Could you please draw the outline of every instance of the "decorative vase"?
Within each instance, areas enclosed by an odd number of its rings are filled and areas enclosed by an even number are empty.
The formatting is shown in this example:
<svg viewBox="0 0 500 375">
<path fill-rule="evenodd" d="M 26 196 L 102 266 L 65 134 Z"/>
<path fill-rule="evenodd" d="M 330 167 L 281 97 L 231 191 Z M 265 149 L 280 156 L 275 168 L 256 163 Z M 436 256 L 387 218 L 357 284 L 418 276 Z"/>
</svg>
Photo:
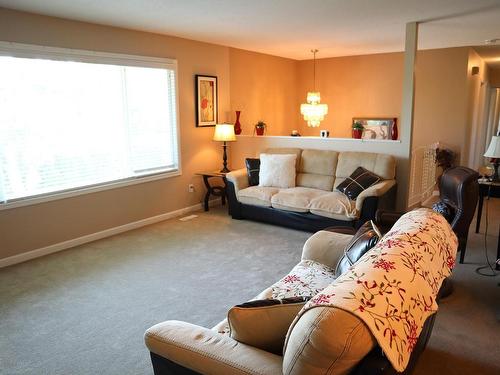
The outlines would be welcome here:
<svg viewBox="0 0 500 375">
<path fill-rule="evenodd" d="M 256 134 L 259 136 L 263 136 L 264 134 L 264 132 L 265 128 L 255 128 Z"/>
<path fill-rule="evenodd" d="M 360 139 L 362 138 L 362 134 L 363 130 L 361 129 L 352 129 L 352 138 L 356 139 Z"/>
<path fill-rule="evenodd" d="M 240 135 L 242 131 L 242 130 L 240 122 L 240 117 L 241 111 L 236 111 L 236 120 L 234 126 L 234 131 L 236 135 Z"/>
<path fill-rule="evenodd" d="M 393 125 L 391 129 L 391 139 L 393 140 L 397 140 L 398 138 L 398 131 L 397 124 L 397 120 L 395 117 Z"/>
</svg>

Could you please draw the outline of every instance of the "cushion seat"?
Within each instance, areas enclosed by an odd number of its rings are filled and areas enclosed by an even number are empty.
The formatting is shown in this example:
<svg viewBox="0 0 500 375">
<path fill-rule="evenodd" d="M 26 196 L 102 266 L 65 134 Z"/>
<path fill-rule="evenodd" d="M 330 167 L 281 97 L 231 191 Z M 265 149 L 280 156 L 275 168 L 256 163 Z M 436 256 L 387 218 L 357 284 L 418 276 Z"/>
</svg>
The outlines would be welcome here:
<svg viewBox="0 0 500 375">
<path fill-rule="evenodd" d="M 334 281 L 336 277 L 335 270 L 323 264 L 310 260 L 302 260 L 287 275 L 270 287 L 271 294 L 270 298 L 279 299 L 294 297 L 304 297 L 313 296 L 320 292 Z"/>
<path fill-rule="evenodd" d="M 351 221 L 357 218 L 357 214 L 355 201 L 351 201 L 345 194 L 337 191 L 333 191 L 315 198 L 310 201 L 309 208 L 310 212 L 317 215 L 340 220 L 349 220 Z"/>
<path fill-rule="evenodd" d="M 267 207 L 271 207 L 271 197 L 280 191 L 280 189 L 275 187 L 270 187 L 252 186 L 238 191 L 238 200 L 242 203 L 252 205 Z"/>
<path fill-rule="evenodd" d="M 326 191 L 312 188 L 302 187 L 296 187 L 294 188 L 282 189 L 271 198 L 271 204 L 273 208 L 296 212 L 309 212 L 309 205 L 312 199 L 329 193 Z"/>
</svg>

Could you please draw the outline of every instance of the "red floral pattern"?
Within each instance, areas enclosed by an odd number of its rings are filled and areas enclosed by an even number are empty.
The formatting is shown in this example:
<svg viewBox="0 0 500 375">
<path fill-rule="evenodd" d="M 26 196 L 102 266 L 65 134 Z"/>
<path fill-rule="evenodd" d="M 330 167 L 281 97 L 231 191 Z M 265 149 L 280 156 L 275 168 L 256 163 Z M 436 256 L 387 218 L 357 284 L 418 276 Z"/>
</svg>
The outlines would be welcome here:
<svg viewBox="0 0 500 375">
<path fill-rule="evenodd" d="M 390 232 L 383 237 L 381 241 L 346 272 L 307 303 L 299 316 L 311 308 L 328 305 L 351 311 L 365 322 L 395 369 L 401 372 L 406 368 L 410 355 L 416 344 L 426 318 L 437 311 L 436 296 L 444 278 L 450 275 L 455 263 L 458 241 L 450 226 L 442 216 L 428 209 L 419 209 L 410 212 L 401 217 Z"/>
<path fill-rule="evenodd" d="M 314 296 L 329 285 L 335 280 L 335 273 L 333 269 L 323 264 L 309 260 L 303 260 L 293 268 L 289 274 L 273 285 L 271 286 L 272 292 L 272 298 L 279 299 L 302 296 Z"/>
</svg>

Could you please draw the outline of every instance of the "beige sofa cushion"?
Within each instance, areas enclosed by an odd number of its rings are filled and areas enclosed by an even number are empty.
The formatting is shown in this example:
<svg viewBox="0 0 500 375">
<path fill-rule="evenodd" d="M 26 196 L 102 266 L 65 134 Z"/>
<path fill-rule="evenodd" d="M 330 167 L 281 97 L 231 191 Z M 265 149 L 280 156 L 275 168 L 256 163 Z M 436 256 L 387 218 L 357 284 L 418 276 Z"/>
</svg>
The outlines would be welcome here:
<svg viewBox="0 0 500 375">
<path fill-rule="evenodd" d="M 332 190 L 333 186 L 335 171 L 337 164 L 338 152 L 321 150 L 306 149 L 302 151 L 300 163 L 299 172 L 297 176 L 297 186 L 307 187 L 330 191 Z"/>
<path fill-rule="evenodd" d="M 271 207 L 271 199 L 274 194 L 278 193 L 280 189 L 273 187 L 252 186 L 238 191 L 238 201 L 245 204 L 267 207 Z"/>
<path fill-rule="evenodd" d="M 329 193 L 325 191 L 321 190 L 302 187 L 294 187 L 296 188 L 282 189 L 277 193 L 272 196 L 271 200 L 271 204 L 273 208 L 296 212 L 309 212 L 309 204 L 311 201 L 313 199 Z"/>
<path fill-rule="evenodd" d="M 342 152 L 339 154 L 335 177 L 334 188 L 354 172 L 355 169 L 360 166 L 374 173 L 384 179 L 395 179 L 395 172 L 396 164 L 394 156 L 390 155 L 374 153 L 354 152 L 347 151 L 349 152 Z"/>
<path fill-rule="evenodd" d="M 309 205 L 310 212 L 317 215 L 340 220 L 353 220 L 356 218 L 357 212 L 354 201 L 349 200 L 345 194 L 337 191 L 333 191 L 322 195 L 312 199 Z"/>
<path fill-rule="evenodd" d="M 283 374 L 292 375 L 306 374 L 311 375 L 322 374 L 348 374 L 359 362 L 363 357 L 369 353 L 376 344 L 375 339 L 365 324 L 356 316 L 338 308 L 328 307 L 318 307 L 309 310 L 302 314 L 292 325 L 288 333 L 284 350 L 283 367 Z"/>
<path fill-rule="evenodd" d="M 234 339 L 238 341 L 269 352 L 281 355 L 283 351 L 284 342 L 288 329 L 296 316 L 305 304 L 305 301 L 296 301 L 284 303 L 288 300 L 262 300 L 260 301 L 253 301 L 246 304 L 258 304 L 253 307 L 247 307 L 237 306 L 233 307 L 229 310 L 227 319 L 230 327 L 230 336 Z M 271 305 L 265 305 L 274 302 L 283 301 L 283 303 Z"/>
</svg>

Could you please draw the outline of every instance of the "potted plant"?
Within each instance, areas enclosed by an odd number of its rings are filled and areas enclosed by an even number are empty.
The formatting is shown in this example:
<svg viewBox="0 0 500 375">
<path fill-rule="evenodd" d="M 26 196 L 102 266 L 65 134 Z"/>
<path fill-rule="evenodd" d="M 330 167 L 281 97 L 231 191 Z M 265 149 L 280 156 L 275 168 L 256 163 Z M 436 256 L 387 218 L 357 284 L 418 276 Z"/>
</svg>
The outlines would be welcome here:
<svg viewBox="0 0 500 375">
<path fill-rule="evenodd" d="M 255 131 L 258 136 L 260 136 L 264 135 L 264 132 L 266 128 L 266 124 L 262 121 L 258 121 L 256 125 L 255 126 Z"/>
<path fill-rule="evenodd" d="M 352 138 L 357 139 L 361 139 L 364 128 L 363 124 L 359 121 L 355 121 L 352 125 Z"/>
</svg>

